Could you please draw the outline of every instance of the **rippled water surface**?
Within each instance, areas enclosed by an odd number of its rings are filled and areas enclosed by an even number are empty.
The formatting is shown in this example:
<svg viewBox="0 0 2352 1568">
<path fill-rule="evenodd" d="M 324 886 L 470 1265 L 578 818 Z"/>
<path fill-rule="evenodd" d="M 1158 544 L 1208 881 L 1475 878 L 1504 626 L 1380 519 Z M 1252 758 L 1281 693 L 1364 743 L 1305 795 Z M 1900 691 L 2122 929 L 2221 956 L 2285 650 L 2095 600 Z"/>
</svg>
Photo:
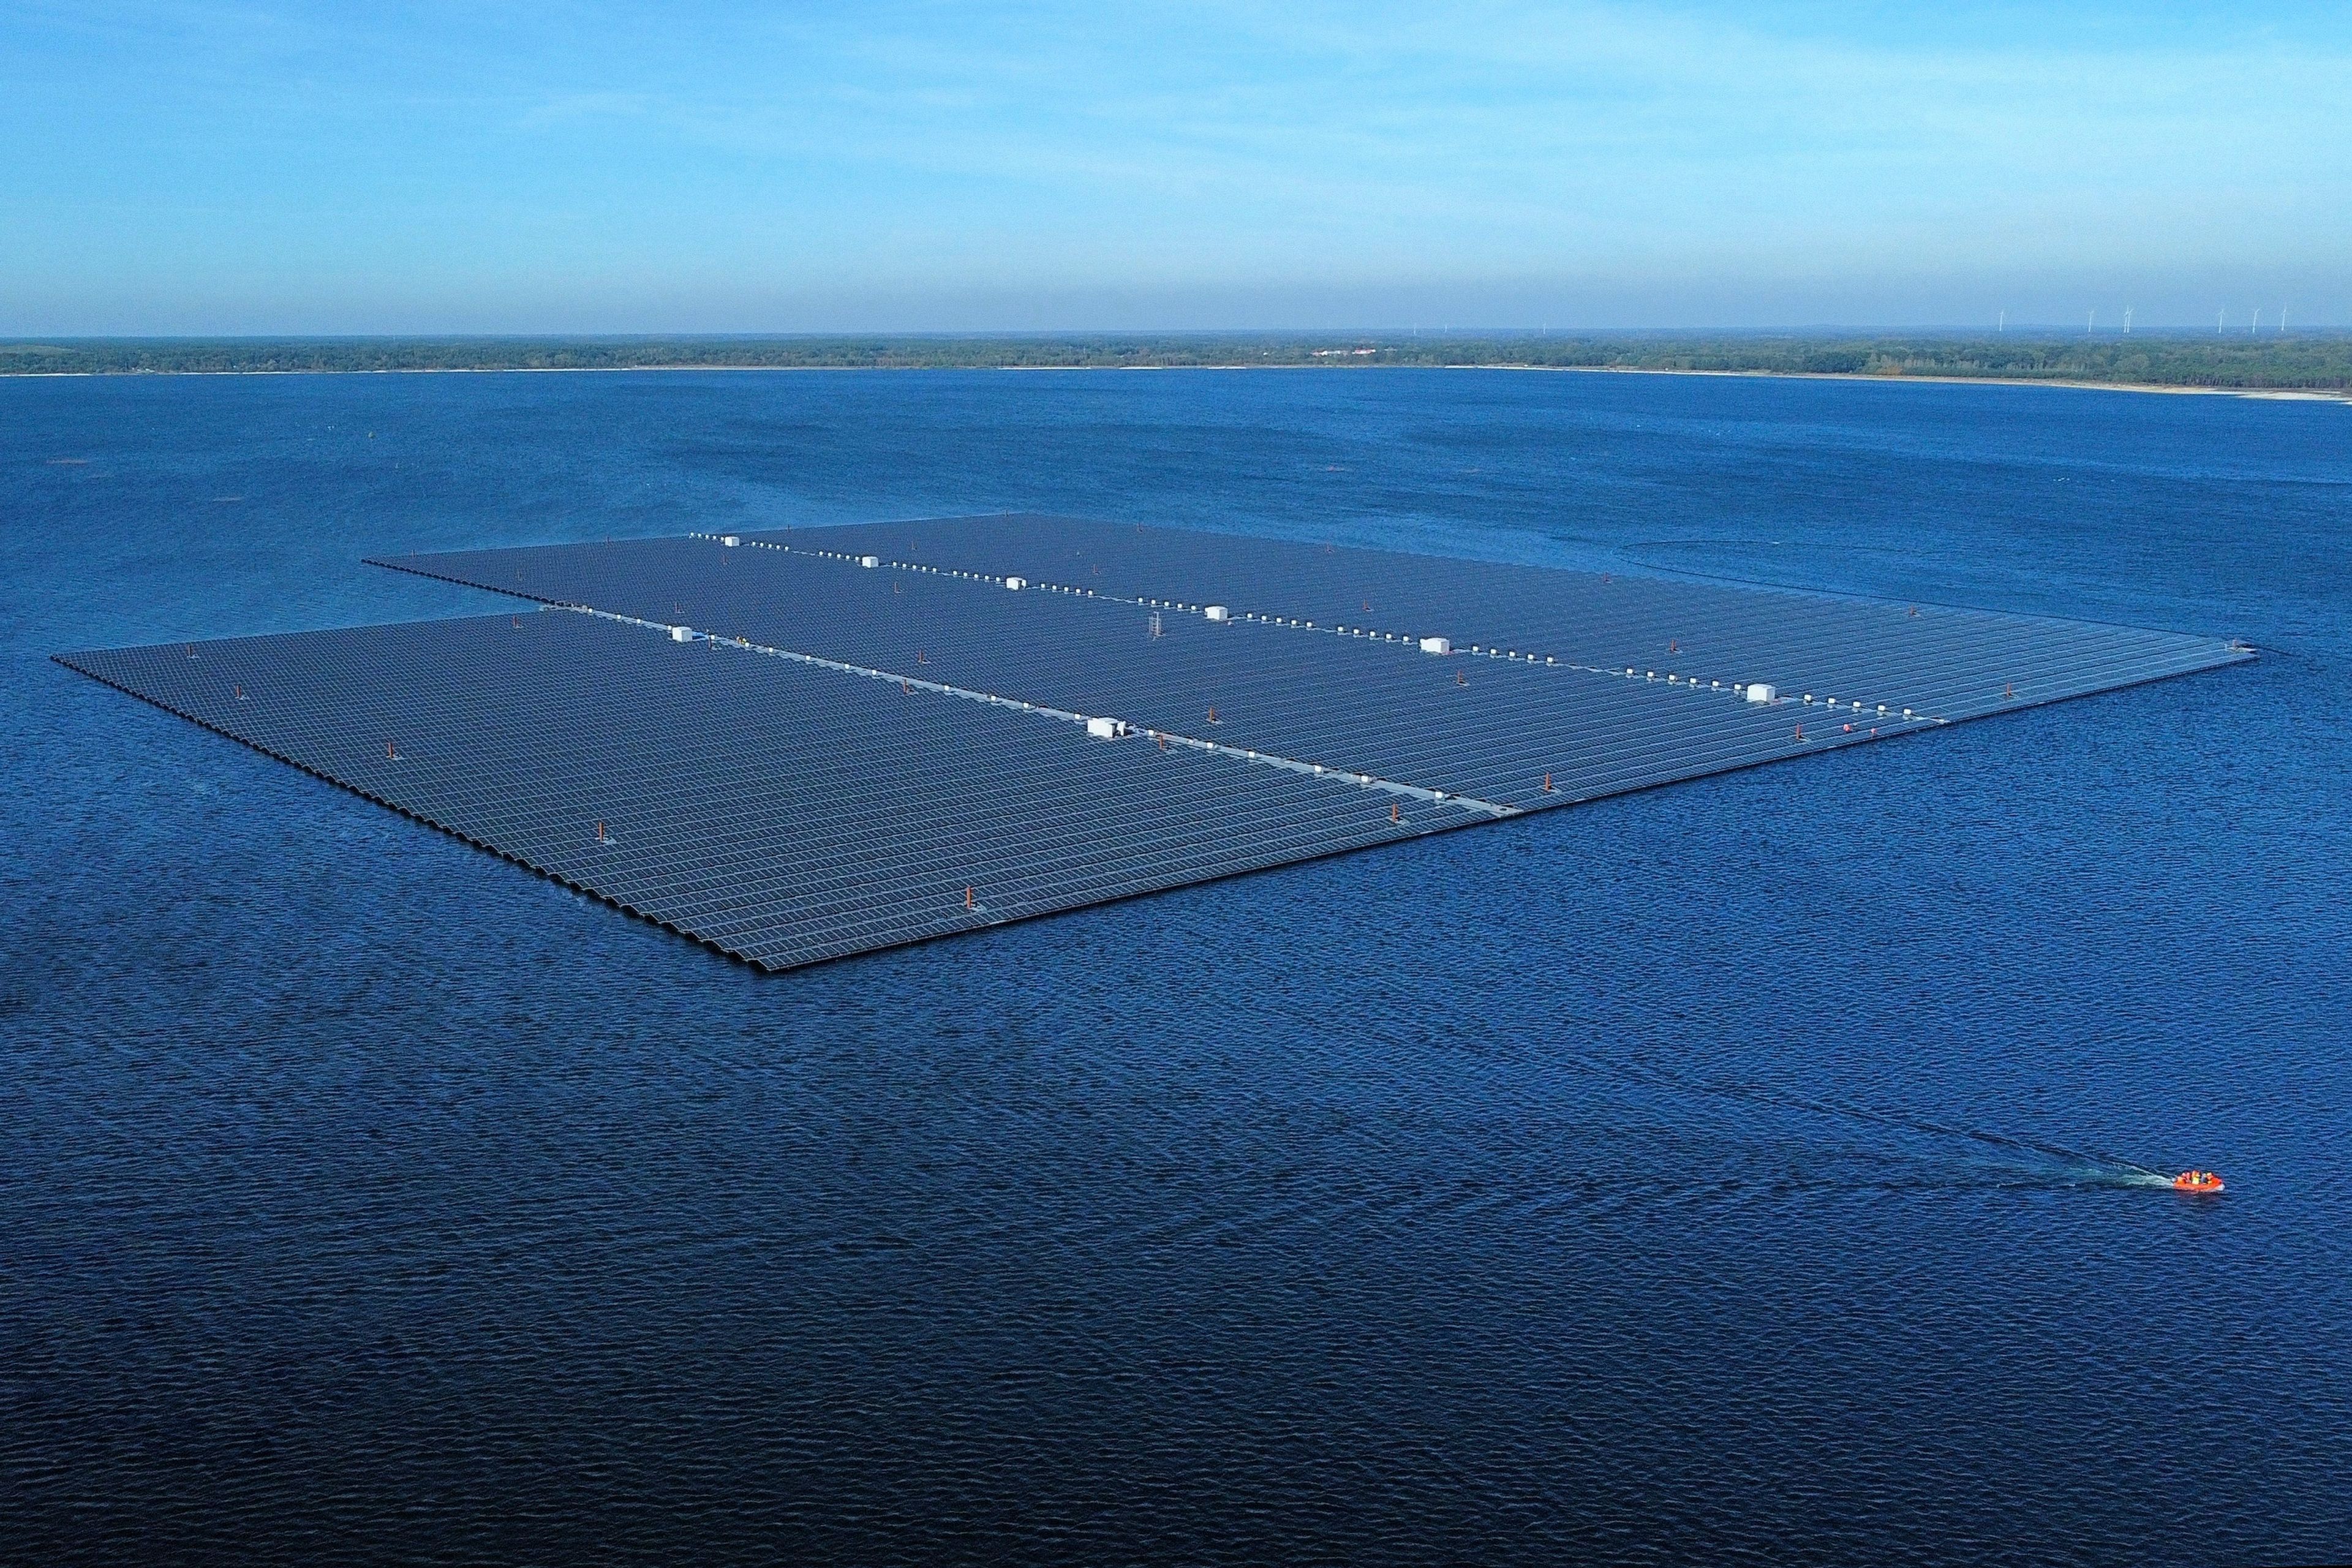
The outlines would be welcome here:
<svg viewBox="0 0 2352 1568">
<path fill-rule="evenodd" d="M 2181 1565 L 2352 1556 L 2352 407 L 2065 391 L 1485 372 L 349 376 L 0 381 L 0 1556 L 23 1562 L 1943 1561 Z M 1024 508 L 1613 570 L 1701 573 L 2238 635 L 2265 649 L 2253 665 L 781 977 L 730 962 L 49 664 L 55 649 L 462 613 L 492 597 L 360 565 L 362 553 Z M 2147 1173 L 2218 1166 L 2227 1195 L 2179 1198 Z"/>
</svg>

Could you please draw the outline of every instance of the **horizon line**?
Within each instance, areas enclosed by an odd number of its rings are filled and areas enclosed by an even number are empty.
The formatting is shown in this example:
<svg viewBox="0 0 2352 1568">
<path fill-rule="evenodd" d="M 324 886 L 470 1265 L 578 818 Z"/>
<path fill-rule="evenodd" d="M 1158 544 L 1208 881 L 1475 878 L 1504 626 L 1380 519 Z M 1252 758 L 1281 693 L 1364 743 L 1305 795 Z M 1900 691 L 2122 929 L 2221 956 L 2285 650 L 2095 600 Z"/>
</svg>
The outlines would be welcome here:
<svg viewBox="0 0 2352 1568">
<path fill-rule="evenodd" d="M 2057 322 L 2021 322 L 2014 325 L 1811 323 L 1784 326 L 1670 326 L 1621 327 L 1528 325 L 1297 327 L 1070 327 L 1042 329 L 707 329 L 447 331 L 248 331 L 121 332 L 0 332 L 0 347 L 23 347 L 37 343 L 251 342 L 773 342 L 872 339 L 911 341 L 1049 341 L 1081 337 L 1411 339 L 1681 336 L 1780 337 L 1831 334 L 1894 337 L 1908 335 L 1981 336 L 2055 335 L 2076 341 L 2140 337 L 2251 338 L 2352 336 L 2352 326 L 2326 324 L 2254 329 L 2238 325 L 2223 330 L 2176 323 L 2090 329 Z"/>
</svg>

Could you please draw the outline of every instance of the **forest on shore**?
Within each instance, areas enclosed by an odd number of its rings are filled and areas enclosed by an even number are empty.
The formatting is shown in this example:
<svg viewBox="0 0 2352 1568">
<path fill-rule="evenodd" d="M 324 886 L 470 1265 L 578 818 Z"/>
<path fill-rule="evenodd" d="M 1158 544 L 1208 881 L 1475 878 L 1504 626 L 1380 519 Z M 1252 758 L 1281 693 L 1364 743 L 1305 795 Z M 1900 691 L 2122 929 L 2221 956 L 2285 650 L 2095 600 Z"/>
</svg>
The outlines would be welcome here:
<svg viewBox="0 0 2352 1568">
<path fill-rule="evenodd" d="M 2284 334 L 2090 334 L 2013 330 L 2004 333 L 1674 332 L 1068 333 L 1025 335 L 767 335 L 58 339 L 0 342 L 0 374 L 184 374 L 677 369 L 974 369 L 1457 366 L 2010 379 L 2256 390 L 2352 391 L 2352 331 L 2324 329 Z"/>
</svg>

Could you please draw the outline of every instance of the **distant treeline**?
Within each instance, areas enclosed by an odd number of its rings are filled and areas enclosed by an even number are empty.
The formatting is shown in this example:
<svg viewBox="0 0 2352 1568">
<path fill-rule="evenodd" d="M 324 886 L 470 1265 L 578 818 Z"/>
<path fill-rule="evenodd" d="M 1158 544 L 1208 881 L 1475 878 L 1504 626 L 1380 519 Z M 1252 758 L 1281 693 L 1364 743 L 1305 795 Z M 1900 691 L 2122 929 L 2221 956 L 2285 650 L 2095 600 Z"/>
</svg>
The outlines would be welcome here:
<svg viewBox="0 0 2352 1568">
<path fill-rule="evenodd" d="M 1284 366 L 1503 366 L 1816 374 L 2004 378 L 2260 389 L 2352 390 L 2352 334 L 2336 330 L 2283 336 L 2161 334 L 2086 337 L 2023 331 L 1985 335 L 1693 332 L 1416 334 L 1392 333 L 1095 333 L 1023 336 L 767 336 L 64 340 L 0 344 L 0 374 L 314 373 L 689 368 L 843 369 Z"/>
</svg>

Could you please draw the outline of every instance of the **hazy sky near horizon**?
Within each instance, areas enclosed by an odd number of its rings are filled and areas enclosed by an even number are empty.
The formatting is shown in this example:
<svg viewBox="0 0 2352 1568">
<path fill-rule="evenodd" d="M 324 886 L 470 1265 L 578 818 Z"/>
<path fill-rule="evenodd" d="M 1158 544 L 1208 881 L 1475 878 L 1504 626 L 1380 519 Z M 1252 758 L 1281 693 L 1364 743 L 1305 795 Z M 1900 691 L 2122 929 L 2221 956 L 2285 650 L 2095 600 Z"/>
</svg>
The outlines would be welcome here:
<svg viewBox="0 0 2352 1568">
<path fill-rule="evenodd" d="M 2290 325 L 2352 324 L 2352 8 L 2339 4 L 1223 4 L 531 5 L 0 0 L 0 333 L 1013 330 L 1317 326 L 1739 326 L 2044 321 L 2201 325 L 2287 310 Z"/>
</svg>

